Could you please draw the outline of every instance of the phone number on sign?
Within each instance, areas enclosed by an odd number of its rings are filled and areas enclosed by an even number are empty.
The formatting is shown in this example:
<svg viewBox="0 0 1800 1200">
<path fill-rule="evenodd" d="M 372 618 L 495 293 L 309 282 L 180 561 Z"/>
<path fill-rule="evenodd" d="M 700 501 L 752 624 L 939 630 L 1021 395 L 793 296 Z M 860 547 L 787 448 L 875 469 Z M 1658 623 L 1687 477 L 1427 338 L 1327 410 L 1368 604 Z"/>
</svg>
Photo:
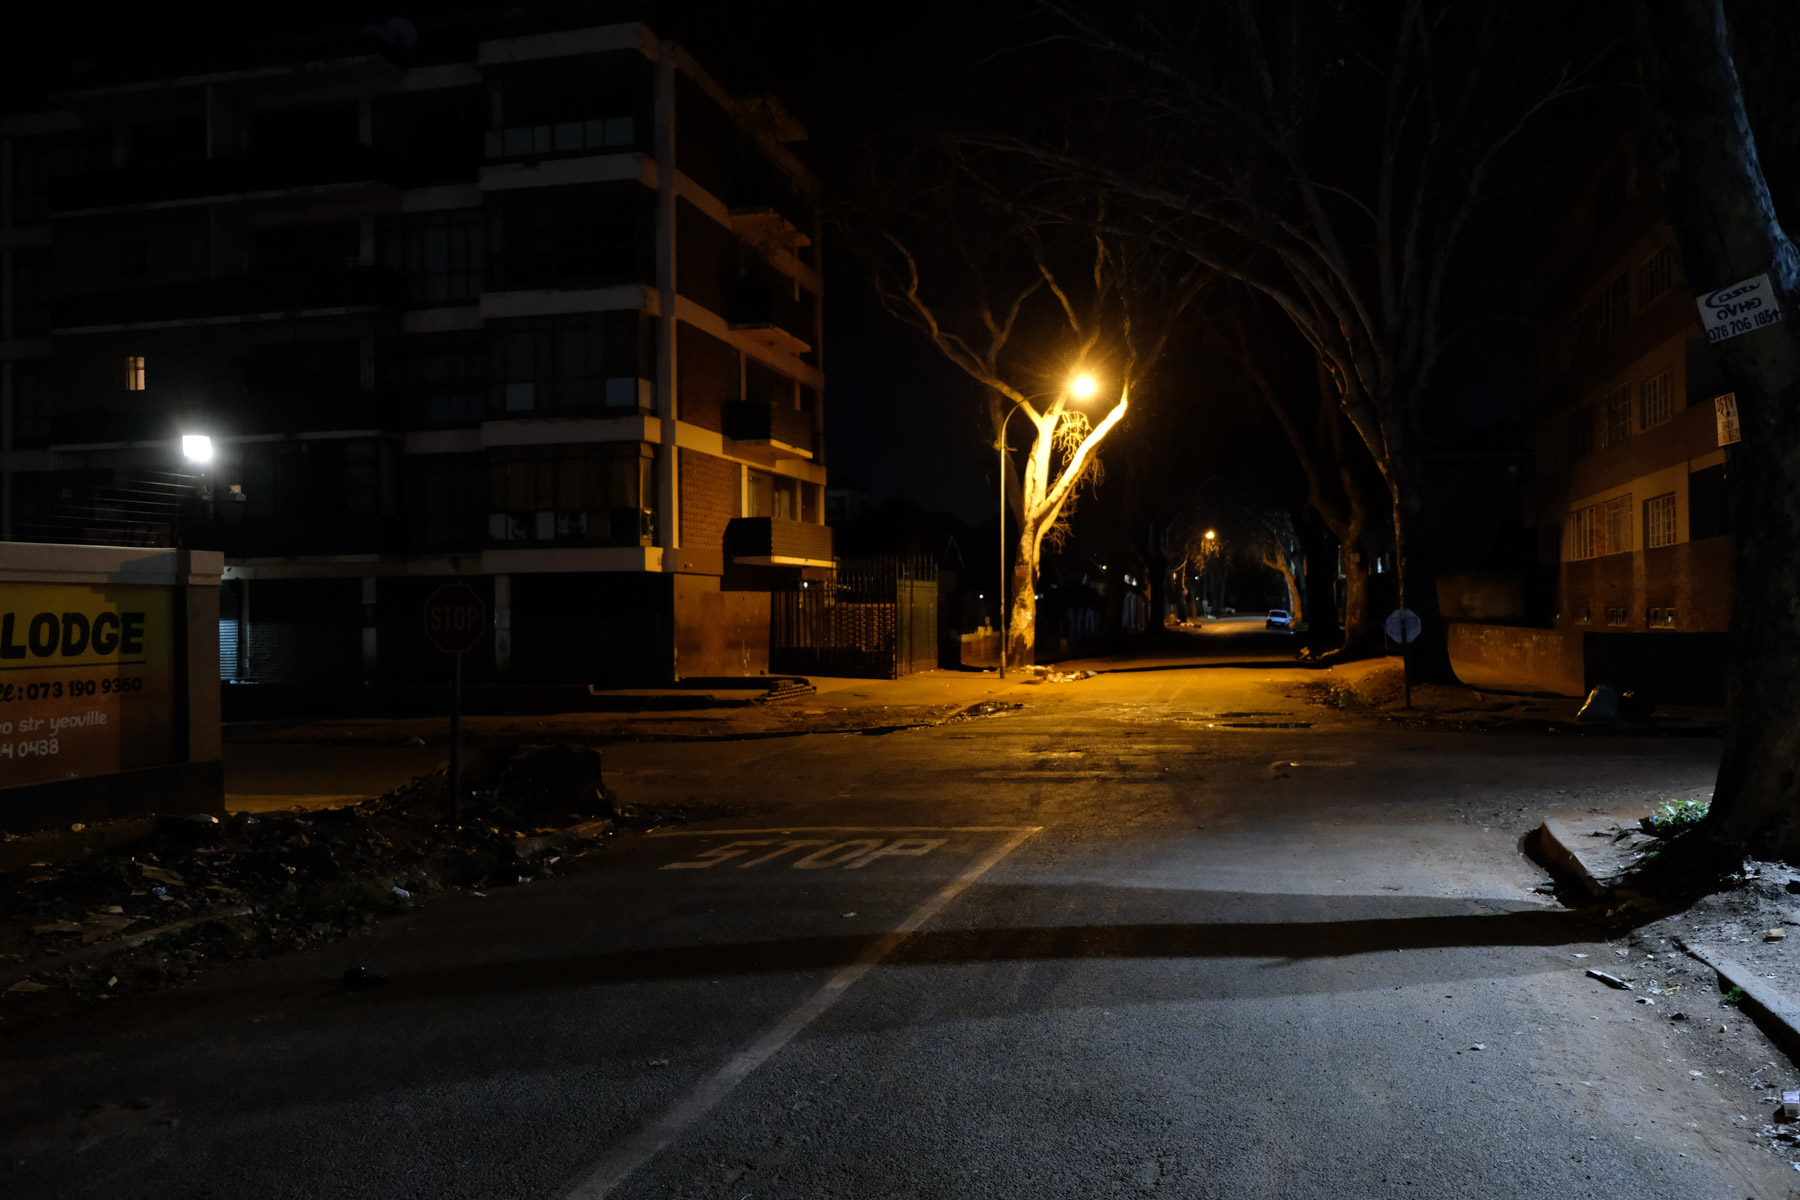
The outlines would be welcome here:
<svg viewBox="0 0 1800 1200">
<path fill-rule="evenodd" d="M 7 759 L 55 756 L 60 753 L 60 743 L 58 737 L 48 737 L 15 742 L 9 741 L 0 741 L 0 759 Z M 0 735 L 11 731 L 8 723 L 0 722 Z"/>
<path fill-rule="evenodd" d="M 94 696 L 142 691 L 143 677 L 108 677 L 97 679 L 35 682 L 22 684 L 0 683 L 0 702 Z"/>
</svg>

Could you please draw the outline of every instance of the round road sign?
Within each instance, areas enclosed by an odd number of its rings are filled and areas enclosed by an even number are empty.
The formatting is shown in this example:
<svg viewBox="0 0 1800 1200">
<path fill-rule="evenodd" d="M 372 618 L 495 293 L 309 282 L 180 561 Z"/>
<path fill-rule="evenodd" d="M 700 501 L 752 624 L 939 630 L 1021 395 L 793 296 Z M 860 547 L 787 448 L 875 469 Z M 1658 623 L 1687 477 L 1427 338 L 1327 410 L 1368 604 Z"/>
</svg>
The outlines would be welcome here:
<svg viewBox="0 0 1800 1200">
<path fill-rule="evenodd" d="M 446 653 L 464 653 L 478 643 L 485 632 L 486 616 L 485 604 L 472 588 L 462 582 L 440 585 L 429 596 L 424 607 L 424 626 L 426 634 L 438 649 Z"/>
</svg>

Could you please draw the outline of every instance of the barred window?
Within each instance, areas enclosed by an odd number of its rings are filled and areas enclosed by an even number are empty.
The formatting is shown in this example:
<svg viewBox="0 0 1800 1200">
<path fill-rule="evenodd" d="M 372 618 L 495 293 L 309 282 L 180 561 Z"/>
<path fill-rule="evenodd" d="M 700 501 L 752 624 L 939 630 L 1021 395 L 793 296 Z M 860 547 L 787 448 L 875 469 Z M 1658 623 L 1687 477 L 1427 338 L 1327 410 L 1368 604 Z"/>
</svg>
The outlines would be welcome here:
<svg viewBox="0 0 1800 1200">
<path fill-rule="evenodd" d="M 1673 492 L 1652 498 L 1645 502 L 1644 528 L 1646 548 L 1656 548 L 1674 545 L 1676 541 L 1676 500 Z"/>
<path fill-rule="evenodd" d="M 1659 425 L 1673 418 L 1675 410 L 1672 371 L 1665 371 L 1642 384 L 1641 425 L 1646 429 Z"/>
<path fill-rule="evenodd" d="M 1626 383 L 1605 394 L 1601 402 L 1601 445 L 1605 447 L 1617 446 L 1629 439 L 1631 432 L 1630 384 Z"/>
<path fill-rule="evenodd" d="M 1576 313 L 1572 323 L 1572 335 L 1576 350 L 1595 344 L 1624 324 L 1629 315 L 1629 272 L 1620 272 L 1591 300 Z"/>
<path fill-rule="evenodd" d="M 1583 560 L 1631 550 L 1631 496 L 1625 496 L 1573 511 L 1568 524 L 1568 551 L 1570 560 Z"/>
<path fill-rule="evenodd" d="M 1670 289 L 1674 282 L 1674 249 L 1671 245 L 1664 245 L 1643 261 L 1638 272 L 1637 304 L 1641 310 Z"/>
</svg>

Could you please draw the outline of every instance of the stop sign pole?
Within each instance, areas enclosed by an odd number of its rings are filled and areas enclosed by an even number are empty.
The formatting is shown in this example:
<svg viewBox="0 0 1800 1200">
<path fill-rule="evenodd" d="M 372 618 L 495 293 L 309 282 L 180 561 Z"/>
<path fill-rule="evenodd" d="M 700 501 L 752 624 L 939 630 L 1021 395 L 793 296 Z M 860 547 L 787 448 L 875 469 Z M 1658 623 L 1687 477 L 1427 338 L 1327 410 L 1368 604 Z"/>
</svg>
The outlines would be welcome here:
<svg viewBox="0 0 1800 1200">
<path fill-rule="evenodd" d="M 449 786 L 452 800 L 452 818 L 460 824 L 462 801 L 460 786 L 460 712 L 462 704 L 462 662 L 464 654 L 481 640 L 486 625 L 486 609 L 481 597 L 465 583 L 450 583 L 437 587 L 427 599 L 424 608 L 424 626 L 427 636 L 440 651 L 451 655 L 453 662 L 453 686 L 450 734 Z"/>
</svg>

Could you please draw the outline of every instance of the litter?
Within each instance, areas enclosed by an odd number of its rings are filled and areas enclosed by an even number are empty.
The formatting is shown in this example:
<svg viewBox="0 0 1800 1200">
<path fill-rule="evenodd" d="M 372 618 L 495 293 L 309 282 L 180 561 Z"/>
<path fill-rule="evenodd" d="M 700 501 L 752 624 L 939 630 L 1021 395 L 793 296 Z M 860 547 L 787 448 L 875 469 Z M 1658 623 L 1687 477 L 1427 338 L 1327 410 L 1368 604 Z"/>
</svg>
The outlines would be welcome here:
<svg viewBox="0 0 1800 1200">
<path fill-rule="evenodd" d="M 1587 976 L 1594 978 L 1616 989 L 1623 990 L 1634 990 L 1632 985 L 1624 980 L 1603 971 L 1590 967 L 1586 972 Z"/>
</svg>

